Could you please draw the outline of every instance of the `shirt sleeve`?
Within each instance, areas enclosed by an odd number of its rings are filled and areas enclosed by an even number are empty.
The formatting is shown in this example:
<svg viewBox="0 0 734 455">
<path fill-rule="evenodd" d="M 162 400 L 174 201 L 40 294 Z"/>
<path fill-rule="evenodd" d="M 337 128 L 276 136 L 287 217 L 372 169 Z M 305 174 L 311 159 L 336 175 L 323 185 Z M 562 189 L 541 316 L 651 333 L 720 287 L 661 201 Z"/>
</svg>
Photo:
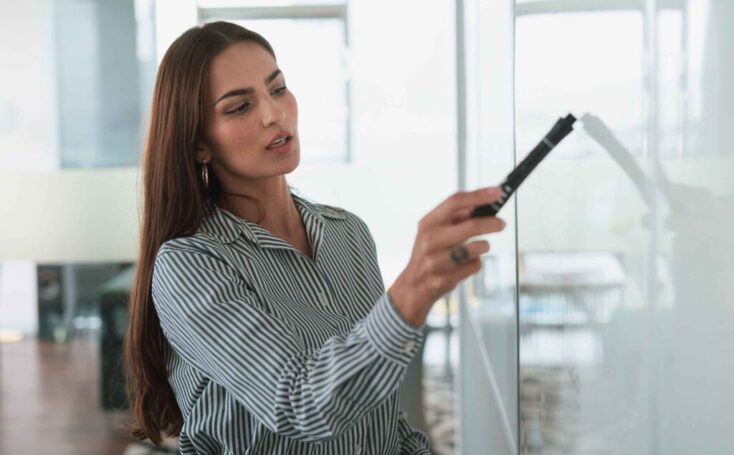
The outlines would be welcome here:
<svg viewBox="0 0 734 455">
<path fill-rule="evenodd" d="M 378 300 L 369 314 L 355 324 L 350 332 L 332 337 L 316 352 L 302 352 L 287 323 L 275 318 L 261 308 L 256 294 L 232 267 L 208 252 L 162 247 L 155 261 L 152 283 L 152 296 L 163 332 L 172 348 L 186 361 L 227 390 L 270 430 L 291 438 L 311 442 L 336 438 L 397 390 L 410 360 L 418 349 L 424 333 L 403 320 L 385 292 Z"/>
<path fill-rule="evenodd" d="M 400 439 L 401 455 L 432 455 L 431 448 L 429 439 L 426 434 L 411 427 L 407 419 L 407 415 L 404 411 L 400 411 L 398 415 L 398 432 Z"/>
</svg>

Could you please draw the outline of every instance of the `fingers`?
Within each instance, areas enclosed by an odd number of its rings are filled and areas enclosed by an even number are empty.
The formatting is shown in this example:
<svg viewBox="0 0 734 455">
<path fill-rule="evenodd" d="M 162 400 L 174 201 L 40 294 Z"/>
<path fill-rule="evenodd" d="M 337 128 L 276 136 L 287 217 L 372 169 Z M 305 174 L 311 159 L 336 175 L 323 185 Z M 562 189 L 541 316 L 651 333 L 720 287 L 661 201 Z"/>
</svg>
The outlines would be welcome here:
<svg viewBox="0 0 734 455">
<path fill-rule="evenodd" d="M 502 195 L 501 188 L 493 187 L 467 192 L 455 193 L 430 212 L 421 220 L 410 263 L 394 286 L 399 290 L 405 288 L 409 290 L 405 295 L 412 295 L 412 301 L 429 308 L 437 298 L 456 287 L 460 281 L 481 270 L 481 255 L 489 251 L 490 245 L 485 239 L 466 243 L 468 255 L 461 264 L 451 260 L 451 250 L 456 246 L 464 243 L 471 237 L 500 231 L 506 226 L 502 219 L 495 217 L 485 217 L 471 218 L 470 214 L 478 206 L 490 204 L 498 200 Z M 404 299 L 410 300 L 411 296 Z"/>
<path fill-rule="evenodd" d="M 420 223 L 420 227 L 428 228 L 450 224 L 452 220 L 456 217 L 457 213 L 471 211 L 474 207 L 493 203 L 501 197 L 502 193 L 501 189 L 497 187 L 490 187 L 467 192 L 458 192 L 452 195 L 440 204 L 423 218 Z"/>
<path fill-rule="evenodd" d="M 444 249 L 433 254 L 427 258 L 427 265 L 432 268 L 432 272 L 445 274 L 446 273 L 452 274 L 460 267 L 479 258 L 490 250 L 490 243 L 485 240 L 477 240 L 464 245 L 467 249 L 468 253 L 468 257 L 462 264 L 458 264 L 450 258 L 451 249 Z"/>
<path fill-rule="evenodd" d="M 467 219 L 454 225 L 436 228 L 426 235 L 426 250 L 428 254 L 453 247 L 464 242 L 469 238 L 503 230 L 506 224 L 501 218 L 493 217 L 480 217 Z"/>
<path fill-rule="evenodd" d="M 475 274 L 481 270 L 482 262 L 480 258 L 476 258 L 461 265 L 456 267 L 455 271 L 450 275 L 451 279 L 456 283 L 455 287 L 462 281 L 470 276 Z"/>
<path fill-rule="evenodd" d="M 470 216 L 476 206 L 470 206 L 472 207 L 465 208 L 456 213 L 452 218 L 450 222 L 450 225 L 458 224 L 470 218 Z"/>
<path fill-rule="evenodd" d="M 481 259 L 477 257 L 470 260 L 462 264 L 453 264 L 453 269 L 447 272 L 434 274 L 430 280 L 427 280 L 427 284 L 433 294 L 434 300 L 444 294 L 456 288 L 459 283 L 470 276 L 480 271 L 482 263 Z"/>
</svg>

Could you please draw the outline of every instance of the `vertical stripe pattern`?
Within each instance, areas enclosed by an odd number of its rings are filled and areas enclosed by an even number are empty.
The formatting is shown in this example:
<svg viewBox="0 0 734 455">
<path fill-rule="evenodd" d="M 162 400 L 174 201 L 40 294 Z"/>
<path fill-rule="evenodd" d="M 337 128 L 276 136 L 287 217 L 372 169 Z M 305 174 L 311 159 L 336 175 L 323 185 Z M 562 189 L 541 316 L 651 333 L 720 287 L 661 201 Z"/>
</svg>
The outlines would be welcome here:
<svg viewBox="0 0 734 455">
<path fill-rule="evenodd" d="M 398 390 L 407 366 L 422 341 L 422 330 L 405 322 L 387 295 L 378 265 L 374 240 L 366 224 L 352 212 L 312 202 L 291 194 L 304 223 L 313 255 L 313 259 L 263 228 L 215 206 L 194 235 L 166 241 L 156 256 L 151 293 L 166 340 L 169 380 L 184 418 L 180 444 L 182 454 L 431 454 L 427 436 L 411 428 L 398 406 Z"/>
</svg>

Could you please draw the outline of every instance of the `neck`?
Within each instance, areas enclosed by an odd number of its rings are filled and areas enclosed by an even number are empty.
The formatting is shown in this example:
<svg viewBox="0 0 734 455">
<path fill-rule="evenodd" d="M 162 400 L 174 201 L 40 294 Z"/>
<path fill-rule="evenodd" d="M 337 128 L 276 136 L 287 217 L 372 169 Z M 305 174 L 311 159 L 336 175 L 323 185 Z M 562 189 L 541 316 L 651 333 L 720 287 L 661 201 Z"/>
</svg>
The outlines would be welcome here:
<svg viewBox="0 0 734 455">
<path fill-rule="evenodd" d="M 218 204 L 223 208 L 242 218 L 259 225 L 274 234 L 288 236 L 301 230 L 301 218 L 293 200 L 286 182 L 282 179 L 282 184 L 256 187 L 255 186 L 231 188 L 224 185 Z"/>
</svg>

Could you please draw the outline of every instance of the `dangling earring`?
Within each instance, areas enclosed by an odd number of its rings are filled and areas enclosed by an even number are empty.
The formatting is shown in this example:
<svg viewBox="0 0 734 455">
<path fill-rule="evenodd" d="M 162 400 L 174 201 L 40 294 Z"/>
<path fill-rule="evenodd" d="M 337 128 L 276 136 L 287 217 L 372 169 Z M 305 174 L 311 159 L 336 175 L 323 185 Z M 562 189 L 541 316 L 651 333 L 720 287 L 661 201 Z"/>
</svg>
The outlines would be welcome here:
<svg viewBox="0 0 734 455">
<path fill-rule="evenodd" d="M 208 181 L 209 183 L 208 174 L 208 169 L 207 162 L 205 161 L 203 162 L 202 163 L 202 172 L 201 170 L 202 179 L 205 189 L 208 189 Z"/>
</svg>

